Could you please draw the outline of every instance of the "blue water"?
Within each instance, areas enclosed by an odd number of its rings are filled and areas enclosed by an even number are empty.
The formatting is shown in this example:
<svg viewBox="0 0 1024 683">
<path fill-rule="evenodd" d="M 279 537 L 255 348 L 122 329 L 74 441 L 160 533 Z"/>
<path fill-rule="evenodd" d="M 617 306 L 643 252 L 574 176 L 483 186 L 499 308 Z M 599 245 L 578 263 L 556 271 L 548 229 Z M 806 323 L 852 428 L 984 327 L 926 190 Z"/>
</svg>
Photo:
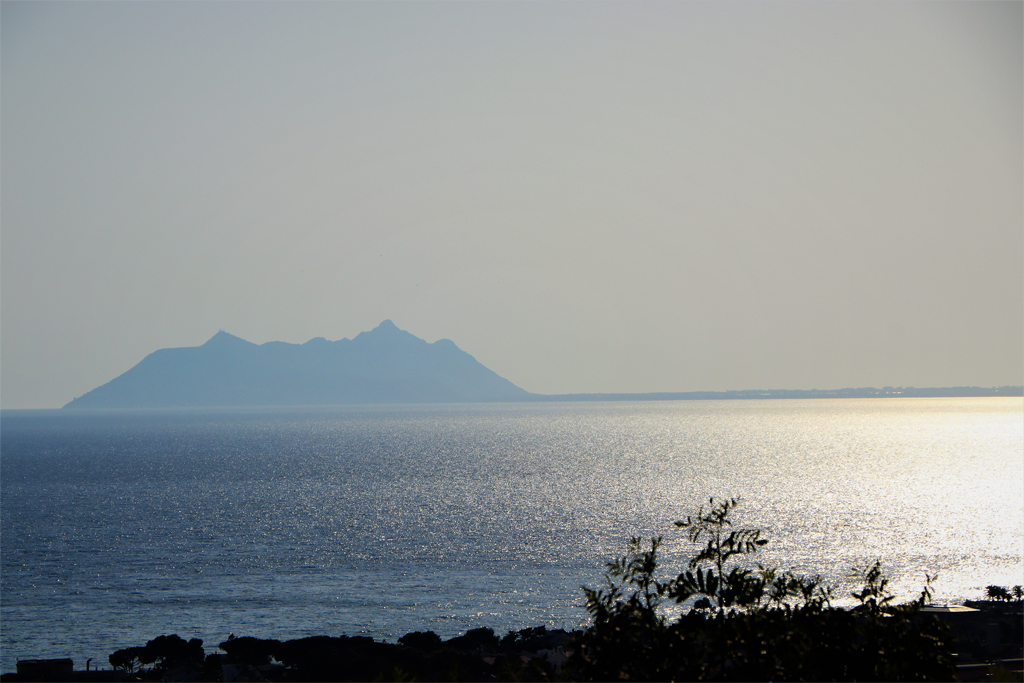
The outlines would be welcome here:
<svg viewBox="0 0 1024 683">
<path fill-rule="evenodd" d="M 772 540 L 761 561 L 823 575 L 846 590 L 851 567 L 881 559 L 901 597 L 914 597 L 927 573 L 938 573 L 937 600 L 956 601 L 979 596 L 987 584 L 1024 584 L 1024 401 L 1018 398 L 966 399 L 869 399 L 354 407 L 319 409 L 122 413 L 6 410 L 0 419 L 0 669 L 12 672 L 16 658 L 65 657 L 102 663 L 112 651 L 168 633 L 203 638 L 209 651 L 230 634 L 282 638 L 319 634 L 364 634 L 392 640 L 409 631 L 431 629 L 446 637 L 483 625 L 500 632 L 543 624 L 571 629 L 586 622 L 580 585 L 597 585 L 604 562 L 620 552 L 631 535 L 666 534 L 666 564 L 678 567 L 689 548 L 670 522 L 692 512 L 709 496 L 743 496 L 742 521 L 765 528 Z"/>
</svg>

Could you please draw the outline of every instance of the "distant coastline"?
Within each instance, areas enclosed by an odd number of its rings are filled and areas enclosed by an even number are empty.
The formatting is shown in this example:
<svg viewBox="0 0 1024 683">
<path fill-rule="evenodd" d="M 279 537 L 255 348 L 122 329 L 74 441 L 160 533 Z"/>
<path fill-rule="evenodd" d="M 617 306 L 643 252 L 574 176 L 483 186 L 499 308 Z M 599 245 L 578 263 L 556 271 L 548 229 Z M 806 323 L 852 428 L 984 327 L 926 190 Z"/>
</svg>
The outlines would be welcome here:
<svg viewBox="0 0 1024 683">
<path fill-rule="evenodd" d="M 928 388 L 904 387 L 821 389 L 800 390 L 796 389 L 669 392 L 547 394 L 526 393 L 514 398 L 499 398 L 456 401 L 447 400 L 435 401 L 380 401 L 379 404 L 410 403 L 444 403 L 461 402 L 530 403 L 648 401 L 756 400 L 813 399 L 905 398 L 1024 397 L 1024 385 L 1008 385 L 997 387 L 932 387 Z M 296 404 L 269 404 L 186 406 L 129 406 L 101 407 L 100 410 L 128 410 L 162 408 L 167 409 L 196 408 L 295 408 Z M 338 403 L 306 404 L 306 407 L 342 405 L 365 405 L 375 403 L 370 400 Z M 3 413 L 34 412 L 42 409 L 3 409 Z"/>
<path fill-rule="evenodd" d="M 692 392 L 608 393 L 592 393 L 548 395 L 532 394 L 530 400 L 543 401 L 635 401 L 690 400 L 783 399 L 845 398 L 874 398 L 939 397 L 1024 397 L 1024 386 L 978 387 L 941 387 L 925 388 L 888 386 L 880 389 L 872 387 L 825 390 L 738 390 L 715 392 L 706 391 Z"/>
</svg>

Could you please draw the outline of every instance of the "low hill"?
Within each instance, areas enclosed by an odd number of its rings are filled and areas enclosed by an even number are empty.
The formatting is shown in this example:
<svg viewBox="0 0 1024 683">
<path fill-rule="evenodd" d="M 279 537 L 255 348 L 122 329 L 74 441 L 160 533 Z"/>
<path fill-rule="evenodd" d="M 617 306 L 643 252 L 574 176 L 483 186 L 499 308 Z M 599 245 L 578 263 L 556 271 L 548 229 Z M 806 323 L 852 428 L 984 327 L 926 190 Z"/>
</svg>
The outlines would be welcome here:
<svg viewBox="0 0 1024 683">
<path fill-rule="evenodd" d="M 68 403 L 64 408 L 122 408 L 323 405 L 377 403 L 463 402 L 528 400 L 532 395 L 493 372 L 445 338 L 432 344 L 398 328 L 388 319 L 371 331 L 333 342 L 318 337 L 303 344 L 272 342 L 258 345 L 221 331 L 199 347 L 159 349 L 120 376 Z"/>
</svg>

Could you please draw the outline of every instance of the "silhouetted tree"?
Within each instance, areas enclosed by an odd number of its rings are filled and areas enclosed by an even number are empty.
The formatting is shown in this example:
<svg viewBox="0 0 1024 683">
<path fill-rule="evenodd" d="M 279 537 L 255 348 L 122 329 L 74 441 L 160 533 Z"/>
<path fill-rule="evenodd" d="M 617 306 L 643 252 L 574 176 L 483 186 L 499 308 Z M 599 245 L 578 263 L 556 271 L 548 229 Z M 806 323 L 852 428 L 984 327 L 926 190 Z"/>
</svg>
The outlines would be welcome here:
<svg viewBox="0 0 1024 683">
<path fill-rule="evenodd" d="M 178 667 L 190 666 L 197 668 L 201 668 L 205 660 L 205 653 L 202 646 L 203 640 L 195 638 L 186 641 L 176 634 L 159 636 L 147 642 L 146 646 L 142 649 L 142 660 L 145 665 L 153 664 L 155 669 L 165 671 Z"/>
<path fill-rule="evenodd" d="M 232 635 L 225 641 L 220 643 L 218 647 L 225 652 L 234 663 L 255 666 L 264 665 L 270 663 L 271 658 L 275 657 L 281 642 L 273 639 L 267 640 L 248 636 L 238 637 Z"/>
<path fill-rule="evenodd" d="M 1013 599 L 1008 589 L 997 585 L 990 585 L 986 587 L 986 597 L 990 600 L 1009 601 Z"/>
<path fill-rule="evenodd" d="M 453 638 L 444 643 L 448 646 L 454 648 L 466 650 L 492 650 L 498 647 L 499 640 L 494 631 L 488 627 L 481 627 L 479 628 L 471 629 L 461 636 Z"/>
<path fill-rule="evenodd" d="M 894 606 L 879 564 L 857 571 L 863 587 L 852 595 L 859 603 L 849 611 L 831 606 L 831 590 L 822 586 L 820 577 L 804 577 L 771 569 L 739 565 L 738 561 L 768 543 L 759 529 L 733 529 L 731 515 L 738 502 L 734 499 L 716 504 L 712 498 L 707 509 L 676 524 L 687 531 L 690 541 L 703 547 L 675 578 L 658 578 L 658 551 L 664 539 L 632 539 L 626 555 L 607 564 L 604 589 L 584 589 L 592 624 L 579 639 L 571 676 L 591 680 L 910 680 L 951 678 L 953 672 L 946 645 L 946 628 L 937 619 L 917 614 L 930 594 L 928 585 L 914 603 Z M 683 611 L 671 621 L 667 609 L 674 604 Z"/>
<path fill-rule="evenodd" d="M 421 650 L 433 650 L 441 646 L 442 640 L 438 634 L 432 631 L 421 632 L 417 631 L 408 633 L 398 639 L 398 644 L 409 647 Z"/>
<path fill-rule="evenodd" d="M 109 663 L 114 669 L 124 671 L 127 676 L 132 677 L 143 665 L 143 657 L 144 647 L 137 646 L 118 650 L 111 654 L 108 658 Z"/>
</svg>

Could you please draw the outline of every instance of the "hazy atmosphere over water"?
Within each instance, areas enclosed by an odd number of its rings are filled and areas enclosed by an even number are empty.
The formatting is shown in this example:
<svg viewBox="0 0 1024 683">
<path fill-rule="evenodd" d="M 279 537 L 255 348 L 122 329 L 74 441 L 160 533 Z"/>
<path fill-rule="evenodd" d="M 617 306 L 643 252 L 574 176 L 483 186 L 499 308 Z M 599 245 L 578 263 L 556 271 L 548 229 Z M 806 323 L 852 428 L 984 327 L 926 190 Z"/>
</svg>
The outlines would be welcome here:
<svg viewBox="0 0 1024 683">
<path fill-rule="evenodd" d="M 2 407 L 57 407 L 127 370 L 157 348 L 201 345 L 220 328 L 253 342 L 350 338 L 387 318 L 426 341 L 448 337 L 488 367 L 526 390 L 545 393 L 1021 384 L 1024 379 L 1024 115 L 1022 2 L 511 3 L 30 3 L 0 3 L 2 192 Z"/>
</svg>

